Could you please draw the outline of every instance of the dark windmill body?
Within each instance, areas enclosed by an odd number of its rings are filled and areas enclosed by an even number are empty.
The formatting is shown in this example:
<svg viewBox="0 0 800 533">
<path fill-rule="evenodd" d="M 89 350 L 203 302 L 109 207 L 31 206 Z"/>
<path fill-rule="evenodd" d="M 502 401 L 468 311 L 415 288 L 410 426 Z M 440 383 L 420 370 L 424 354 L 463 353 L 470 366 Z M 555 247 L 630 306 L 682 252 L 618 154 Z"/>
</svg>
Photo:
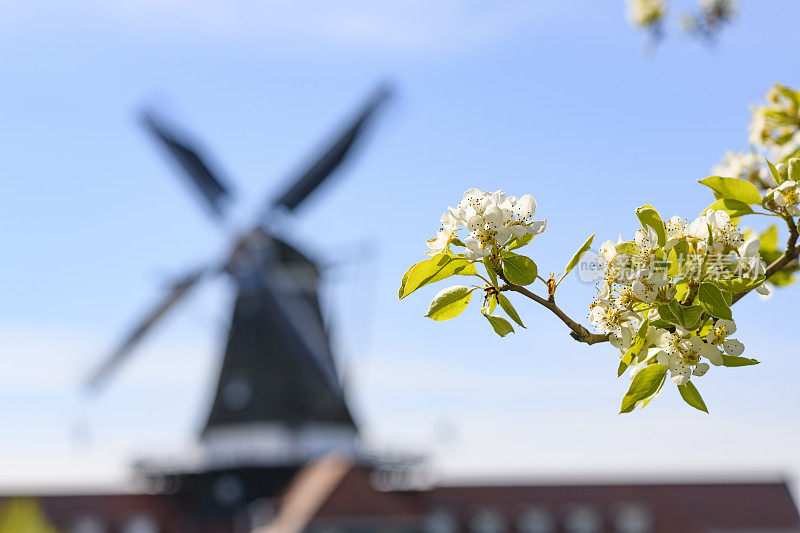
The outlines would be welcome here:
<svg viewBox="0 0 800 533">
<path fill-rule="evenodd" d="M 202 280 L 216 274 L 226 274 L 234 280 L 237 289 L 224 357 L 212 405 L 200 435 L 202 458 L 190 468 L 142 466 L 142 471 L 154 490 L 174 490 L 187 496 L 187 503 L 217 510 L 278 493 L 304 463 L 332 451 L 356 459 L 358 430 L 345 398 L 319 302 L 320 269 L 312 259 L 272 232 L 267 222 L 278 212 L 291 212 L 341 166 L 361 137 L 375 113 L 389 94 L 382 87 L 368 101 L 332 144 L 301 173 L 277 199 L 268 203 L 252 228 L 240 234 L 229 257 L 189 273 L 172 286 L 168 293 L 89 379 L 90 388 L 100 387 L 129 355 L 143 336 Z M 175 159 L 215 219 L 225 219 L 230 190 L 201 156 L 199 151 L 154 115 L 146 114 L 145 125 Z"/>
<path fill-rule="evenodd" d="M 236 278 L 238 289 L 225 354 L 213 403 L 201 436 L 214 464 L 236 464 L 244 459 L 248 462 L 291 463 L 301 462 L 332 449 L 352 455 L 356 427 L 344 397 L 323 319 L 318 294 L 320 274 L 315 264 L 290 244 L 257 230 L 243 242 L 226 268 Z"/>
</svg>

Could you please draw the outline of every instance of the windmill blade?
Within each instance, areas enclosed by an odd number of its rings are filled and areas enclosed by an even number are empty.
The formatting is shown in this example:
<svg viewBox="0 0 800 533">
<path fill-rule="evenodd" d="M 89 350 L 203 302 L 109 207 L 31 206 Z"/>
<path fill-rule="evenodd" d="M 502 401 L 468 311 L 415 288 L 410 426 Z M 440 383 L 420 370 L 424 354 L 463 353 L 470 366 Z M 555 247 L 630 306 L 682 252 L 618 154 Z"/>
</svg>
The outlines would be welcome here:
<svg viewBox="0 0 800 533">
<path fill-rule="evenodd" d="M 367 101 L 361 111 L 339 136 L 296 179 L 292 180 L 291 186 L 273 202 L 272 208 L 282 206 L 288 210 L 293 210 L 306 198 L 327 178 L 336 170 L 347 157 L 363 132 L 367 123 L 376 111 L 391 93 L 388 87 L 381 85 Z"/>
<path fill-rule="evenodd" d="M 190 273 L 176 282 L 162 300 L 144 316 L 131 332 L 119 346 L 90 376 L 86 383 L 87 389 L 96 389 L 108 381 L 110 376 L 130 355 L 136 346 L 160 319 L 164 317 L 169 310 L 186 297 L 192 288 L 208 273 L 209 269 L 204 268 Z"/>
<path fill-rule="evenodd" d="M 143 121 L 145 126 L 163 145 L 178 163 L 201 193 L 214 217 L 220 220 L 224 215 L 224 203 L 230 196 L 229 188 L 223 184 L 216 173 L 211 170 L 206 160 L 200 155 L 200 151 L 189 142 L 175 133 L 173 129 L 167 126 L 162 119 L 156 117 L 150 110 L 143 114 Z"/>
</svg>

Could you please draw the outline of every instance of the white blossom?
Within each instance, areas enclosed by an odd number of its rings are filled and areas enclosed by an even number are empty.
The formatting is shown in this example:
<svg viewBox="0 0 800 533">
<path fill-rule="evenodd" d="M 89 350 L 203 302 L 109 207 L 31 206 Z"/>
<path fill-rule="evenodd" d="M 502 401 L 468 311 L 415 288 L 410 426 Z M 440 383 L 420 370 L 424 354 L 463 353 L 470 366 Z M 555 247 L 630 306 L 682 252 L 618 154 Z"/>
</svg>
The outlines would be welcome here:
<svg viewBox="0 0 800 533">
<path fill-rule="evenodd" d="M 723 158 L 721 162 L 712 169 L 712 174 L 717 176 L 741 179 L 752 183 L 762 189 L 774 186 L 775 182 L 761 155 L 753 152 L 738 152 L 728 151 Z"/>
<path fill-rule="evenodd" d="M 643 302 L 649 304 L 655 301 L 659 289 L 667 284 L 667 277 L 663 272 L 651 271 L 645 268 L 638 271 L 631 285 L 631 290 L 636 297 Z"/>
<path fill-rule="evenodd" d="M 682 385 L 689 381 L 692 374 L 700 376 L 706 373 L 710 366 L 701 359 L 706 358 L 713 365 L 718 366 L 722 364 L 721 352 L 714 346 L 705 342 L 697 336 L 691 336 L 684 338 L 685 332 L 677 332 L 673 334 L 663 332 L 660 339 L 660 347 L 664 349 L 657 355 L 657 363 L 666 365 L 670 373 L 670 379 L 677 385 Z"/>
<path fill-rule="evenodd" d="M 740 247 L 744 242 L 744 237 L 736 225 L 732 224 L 730 216 L 727 212 L 720 210 L 713 210 L 709 209 L 706 213 L 704 218 L 712 230 L 712 241 L 715 251 L 719 252 L 724 251 L 729 251 Z"/>
<path fill-rule="evenodd" d="M 593 327 L 607 335 L 610 343 L 619 350 L 621 357 L 631 347 L 642 324 L 649 320 L 642 350 L 629 369 L 633 377 L 647 365 L 657 363 L 666 365 L 672 383 L 683 386 L 692 377 L 705 375 L 711 367 L 723 365 L 723 354 L 739 356 L 744 352 L 744 345 L 730 336 L 737 329 L 732 321 L 714 319 L 701 307 L 697 287 L 705 282 L 718 280 L 719 272 L 736 277 L 764 275 L 764 265 L 759 253 L 760 243 L 758 239 L 746 240 L 725 210 L 709 210 L 690 223 L 675 215 L 665 223 L 666 243 L 659 247 L 657 232 L 649 226 L 635 232 L 633 241 L 637 247 L 633 257 L 617 253 L 617 246 L 611 241 L 604 241 L 598 252 L 605 269 L 596 299 L 590 307 L 590 322 Z M 690 243 L 688 258 L 680 258 L 678 265 L 670 264 L 669 251 L 681 241 Z M 666 307 L 672 309 L 676 302 L 683 310 L 693 309 L 691 315 L 668 311 L 664 318 L 659 311 Z M 686 322 L 688 316 L 697 316 L 697 321 L 693 325 Z M 677 303 L 678 287 L 682 282 L 684 291 Z M 713 319 L 711 332 L 703 331 Z M 720 265 L 719 253 L 725 261 Z"/>
<path fill-rule="evenodd" d="M 800 91 L 776 83 L 765 96 L 766 104 L 761 104 L 752 108 L 752 115 L 749 127 L 749 141 L 751 145 L 765 152 L 770 153 L 773 161 L 783 160 L 796 154 L 800 148 L 800 109 L 795 102 L 800 95 Z"/>
<path fill-rule="evenodd" d="M 437 232 L 435 237 L 426 241 L 429 251 L 425 254 L 432 256 L 442 253 L 447 248 L 454 237 L 457 230 L 459 221 L 450 210 L 443 214 L 440 220 L 441 224 L 441 228 Z"/>
<path fill-rule="evenodd" d="M 769 189 L 765 195 L 766 202 L 793 217 L 800 216 L 800 188 L 800 184 L 794 181 L 786 181 L 775 188 Z"/>
<path fill-rule="evenodd" d="M 504 246 L 514 238 L 521 238 L 527 235 L 538 235 L 546 229 L 546 220 L 532 220 L 537 206 L 532 196 L 525 195 L 519 199 L 513 196 L 508 196 L 501 189 L 492 193 L 476 188 L 471 188 L 465 192 L 461 200 L 455 208 L 450 207 L 440 220 L 441 227 L 433 238 L 427 241 L 428 255 L 432 256 L 449 250 L 455 241 L 465 247 L 464 256 L 472 260 L 478 260 L 491 255 L 493 251 Z M 467 234 L 463 241 L 457 238 L 457 233 L 461 228 L 466 229 Z"/>
<path fill-rule="evenodd" d="M 658 236 L 655 230 L 648 226 L 646 230 L 642 229 L 636 231 L 634 237 L 634 242 L 640 249 L 642 253 L 646 254 L 658 247 Z"/>
<path fill-rule="evenodd" d="M 721 346 L 728 355 L 735 356 L 740 356 L 744 351 L 744 345 L 737 340 L 729 338 L 736 330 L 735 322 L 731 320 L 719 319 L 715 323 L 712 329 L 706 336 L 706 342 L 715 346 Z"/>
</svg>

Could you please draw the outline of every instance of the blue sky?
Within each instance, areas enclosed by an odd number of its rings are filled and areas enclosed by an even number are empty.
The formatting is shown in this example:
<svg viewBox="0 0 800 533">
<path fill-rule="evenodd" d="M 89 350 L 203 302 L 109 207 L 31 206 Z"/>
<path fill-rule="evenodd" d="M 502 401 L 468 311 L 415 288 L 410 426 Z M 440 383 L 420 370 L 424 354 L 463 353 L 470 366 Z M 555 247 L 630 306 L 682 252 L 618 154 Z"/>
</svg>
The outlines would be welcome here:
<svg viewBox="0 0 800 533">
<path fill-rule="evenodd" d="M 794 316 L 795 287 L 779 293 L 767 304 L 750 297 L 736 306 L 741 340 L 763 364 L 753 369 L 715 369 L 697 382 L 712 415 L 692 411 L 671 387 L 644 411 L 625 417 L 616 414 L 628 382 L 615 379 L 616 354 L 608 348 L 574 344 L 556 319 L 528 302 L 518 303 L 529 329 L 500 340 L 474 309 L 456 320 L 440 324 L 421 318 L 436 287 L 397 303 L 396 288 L 406 266 L 419 260 L 445 206 L 454 204 L 472 186 L 534 196 L 549 228 L 528 250 L 542 271 L 558 271 L 591 232 L 601 241 L 636 230 L 633 208 L 651 202 L 666 216 L 692 217 L 712 200 L 697 182 L 728 149 L 746 149 L 748 109 L 776 81 L 798 86 L 798 59 L 789 49 L 800 7 L 793 1 L 742 1 L 741 16 L 710 49 L 673 31 L 655 54 L 644 54 L 645 36 L 626 25 L 623 2 L 422 1 L 392 2 L 193 2 L 171 0 L 114 4 L 0 1 L 0 147 L 2 238 L 5 255 L 0 275 L 0 484 L 113 483 L 124 478 L 128 460 L 143 455 L 178 454 L 191 445 L 208 401 L 231 302 L 231 288 L 223 279 L 206 286 L 156 331 L 109 389 L 91 402 L 76 391 L 80 378 L 175 275 L 224 252 L 227 242 L 134 120 L 142 104 L 159 107 L 202 139 L 236 189 L 238 223 L 244 224 L 260 204 L 380 80 L 392 80 L 398 93 L 364 149 L 336 182 L 285 223 L 285 232 L 323 259 L 334 260 L 363 246 L 373 251 L 367 260 L 331 273 L 326 291 L 342 363 L 366 440 L 376 447 L 428 451 L 441 475 L 522 474 L 537 477 L 618 477 L 795 476 L 800 474 L 796 343 L 782 316 Z M 585 317 L 594 288 L 571 278 L 559 288 L 562 306 L 575 317 Z"/>
</svg>

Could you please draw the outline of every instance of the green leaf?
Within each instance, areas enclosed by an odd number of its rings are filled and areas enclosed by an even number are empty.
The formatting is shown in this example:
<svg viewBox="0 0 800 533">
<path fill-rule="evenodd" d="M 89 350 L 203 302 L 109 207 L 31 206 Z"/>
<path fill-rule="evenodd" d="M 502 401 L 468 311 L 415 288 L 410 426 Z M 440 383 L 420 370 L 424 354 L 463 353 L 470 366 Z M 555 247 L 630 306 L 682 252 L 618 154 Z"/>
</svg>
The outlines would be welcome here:
<svg viewBox="0 0 800 533">
<path fill-rule="evenodd" d="M 754 213 L 753 209 L 747 204 L 738 200 L 727 198 L 723 198 L 717 200 L 702 211 L 704 213 L 711 209 L 724 211 L 732 217 L 739 217 Z"/>
<path fill-rule="evenodd" d="M 497 299 L 499 304 L 505 313 L 515 322 L 520 326 L 524 328 L 525 327 L 518 314 L 513 306 L 509 300 L 502 294 L 497 294 Z"/>
<path fill-rule="evenodd" d="M 679 257 L 677 250 L 673 247 L 667 255 L 667 276 L 670 278 L 674 278 L 679 274 L 680 270 L 680 263 L 678 259 Z"/>
<path fill-rule="evenodd" d="M 647 402 L 659 393 L 666 379 L 667 365 L 651 364 L 640 371 L 634 376 L 629 389 L 623 398 L 620 413 L 627 413 L 633 411 L 639 402 Z"/>
<path fill-rule="evenodd" d="M 788 169 L 788 177 L 790 181 L 800 181 L 800 159 L 796 158 L 790 158 L 787 163 Z"/>
<path fill-rule="evenodd" d="M 483 260 L 483 263 L 488 275 L 491 282 L 494 287 L 498 287 L 498 280 L 496 272 L 491 262 L 491 258 L 486 256 Z"/>
<path fill-rule="evenodd" d="M 620 377 L 625 371 L 628 367 L 630 365 L 625 364 L 624 362 L 620 361 L 617 372 L 617 377 Z"/>
<path fill-rule="evenodd" d="M 778 244 L 778 230 L 777 225 L 772 224 L 769 228 L 759 235 L 759 239 L 761 243 L 760 250 L 763 254 L 764 251 L 776 251 Z"/>
<path fill-rule="evenodd" d="M 795 91 L 783 85 L 777 84 L 772 85 L 781 95 L 790 100 L 797 106 L 800 107 L 800 91 Z"/>
<path fill-rule="evenodd" d="M 687 381 L 685 384 L 677 386 L 681 396 L 689 405 L 701 411 L 708 413 L 707 407 L 695 386 L 691 381 Z"/>
<path fill-rule="evenodd" d="M 455 286 L 444 289 L 435 295 L 425 316 L 437 321 L 447 320 L 455 317 L 462 313 L 469 303 L 474 289 L 464 286 Z"/>
<path fill-rule="evenodd" d="M 712 176 L 698 182 L 710 188 L 714 191 L 716 197 L 737 200 L 746 204 L 761 204 L 761 196 L 756 186 L 749 182 L 735 178 L 731 178 Z"/>
<path fill-rule="evenodd" d="M 615 245 L 616 253 L 629 256 L 635 256 L 641 253 L 641 248 L 632 241 L 627 241 Z"/>
<path fill-rule="evenodd" d="M 659 314 L 662 320 L 674 325 L 680 326 L 686 329 L 694 329 L 698 327 L 704 308 L 699 305 L 694 305 L 686 307 L 682 305 L 676 300 L 671 300 L 668 305 L 663 305 L 658 307 Z M 687 289 L 684 283 L 683 288 Z"/>
<path fill-rule="evenodd" d="M 705 310 L 709 314 L 717 318 L 721 318 L 730 320 L 732 318 L 730 306 L 719 287 L 709 282 L 705 282 L 700 284 L 698 295 L 698 302 Z"/>
<path fill-rule="evenodd" d="M 683 267 L 687 260 L 689 259 L 690 247 L 688 242 L 681 240 L 676 243 L 670 251 L 667 258 L 668 262 L 668 277 L 674 277 L 683 272 L 684 272 Z"/>
<path fill-rule="evenodd" d="M 765 159 L 771 174 L 775 181 L 779 185 L 785 181 L 780 174 L 774 165 L 767 159 Z"/>
<path fill-rule="evenodd" d="M 508 281 L 517 285 L 527 285 L 533 283 L 536 279 L 538 271 L 536 264 L 529 258 L 525 256 L 513 254 L 507 254 L 503 259 L 503 272 Z"/>
<path fill-rule="evenodd" d="M 732 298 L 733 296 L 731 292 L 726 291 L 722 290 L 722 294 L 725 301 L 729 308 L 732 304 Z"/>
<path fill-rule="evenodd" d="M 645 205 L 636 209 L 636 213 L 637 217 L 645 229 L 649 226 L 655 230 L 658 236 L 658 245 L 663 246 L 666 242 L 666 235 L 664 223 L 656 209 L 649 205 Z"/>
<path fill-rule="evenodd" d="M 682 279 L 675 283 L 676 294 L 675 298 L 678 302 L 683 301 L 688 293 L 689 289 L 688 282 L 684 279 Z"/>
<path fill-rule="evenodd" d="M 769 282 L 778 287 L 788 286 L 796 282 L 798 278 L 790 272 L 786 271 L 776 271 L 768 280 Z"/>
<path fill-rule="evenodd" d="M 476 275 L 477 271 L 474 265 L 468 260 L 464 258 L 442 253 L 412 266 L 406 273 L 403 278 L 399 293 L 399 298 L 402 299 L 415 291 L 421 287 L 431 283 L 445 279 L 453 275 Z"/>
<path fill-rule="evenodd" d="M 670 300 L 669 304 L 658 306 L 658 314 L 661 315 L 661 319 L 677 326 L 685 327 L 686 319 L 684 312 L 688 308 L 683 306 L 676 300 Z"/>
<path fill-rule="evenodd" d="M 680 306 L 677 302 L 673 300 L 667 305 L 662 305 L 657 308 L 659 315 L 662 320 L 671 324 L 676 325 L 682 326 L 682 318 L 683 320 L 682 312 Z M 678 305 L 675 311 L 673 311 L 673 302 Z M 678 315 L 675 315 L 677 311 Z"/>
<path fill-rule="evenodd" d="M 735 293 L 738 292 L 742 292 L 751 290 L 762 284 L 765 280 L 764 276 L 753 279 L 747 278 L 738 278 L 727 280 L 719 280 L 712 282 L 724 291 Z"/>
<path fill-rule="evenodd" d="M 692 305 L 694 306 L 684 307 L 683 310 L 682 325 L 685 329 L 692 330 L 697 328 L 704 310 L 703 306 L 697 305 Z"/>
<path fill-rule="evenodd" d="M 534 235 L 532 234 L 527 234 L 520 238 L 514 238 L 509 245 L 507 249 L 509 251 L 520 248 L 528 244 L 533 239 Z"/>
<path fill-rule="evenodd" d="M 759 364 L 760 362 L 754 359 L 743 357 L 735 356 L 731 356 L 724 354 L 722 354 L 723 366 L 730 367 L 734 367 L 749 366 Z"/>
<path fill-rule="evenodd" d="M 583 244 L 574 255 L 568 264 L 565 270 L 565 275 L 569 274 L 575 267 L 579 262 L 582 255 L 587 251 L 588 251 L 592 243 L 595 234 L 592 234 Z"/>
<path fill-rule="evenodd" d="M 504 337 L 508 334 L 514 332 L 514 329 L 508 321 L 501 317 L 484 314 L 494 330 L 499 336 Z"/>
<path fill-rule="evenodd" d="M 644 346 L 649 325 L 649 321 L 645 320 L 639 329 L 630 346 L 623 356 L 621 360 L 626 366 L 630 365 L 635 357 L 638 356 Z"/>
<path fill-rule="evenodd" d="M 493 294 L 489 296 L 488 301 L 489 308 L 488 309 L 488 314 L 492 314 L 494 311 L 496 307 L 497 303 L 497 296 Z"/>
<path fill-rule="evenodd" d="M 416 265 L 416 264 L 410 266 L 404 274 L 402 278 L 401 285 L 399 289 L 398 298 L 401 299 L 403 298 L 406 285 L 407 285 L 407 281 L 411 272 Z"/>
</svg>

